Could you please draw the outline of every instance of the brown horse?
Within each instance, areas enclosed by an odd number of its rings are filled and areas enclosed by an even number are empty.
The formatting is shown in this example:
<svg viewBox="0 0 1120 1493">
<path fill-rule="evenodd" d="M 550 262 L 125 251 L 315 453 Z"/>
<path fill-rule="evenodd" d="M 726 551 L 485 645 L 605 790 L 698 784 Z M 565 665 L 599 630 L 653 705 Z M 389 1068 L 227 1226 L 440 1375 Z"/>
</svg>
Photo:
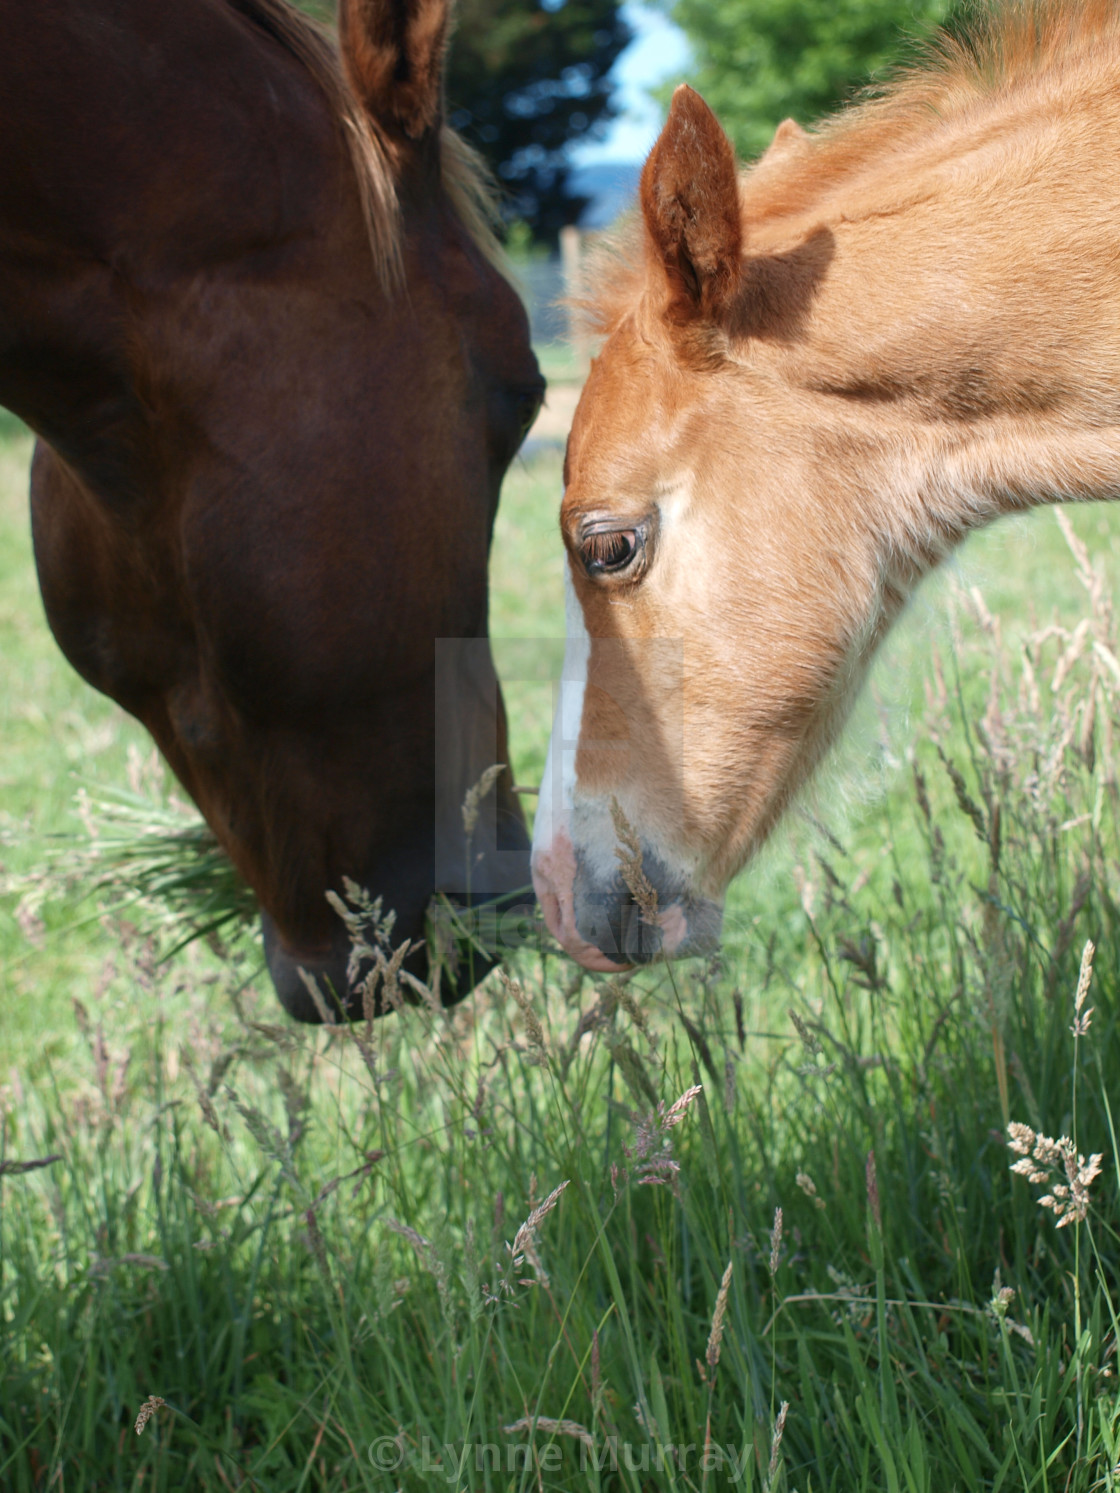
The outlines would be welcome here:
<svg viewBox="0 0 1120 1493">
<path fill-rule="evenodd" d="M 448 0 L 342 0 L 342 58 L 283 0 L 0 0 L 0 399 L 39 435 L 30 486 L 36 559 L 49 623 L 73 666 L 145 724 L 262 904 L 267 958 L 280 999 L 299 1018 L 316 1019 L 299 967 L 346 999 L 346 936 L 323 896 L 350 876 L 398 913 L 394 939 L 423 939 L 425 907 L 437 886 L 496 895 L 528 882 L 527 840 L 507 772 L 474 833 L 469 884 L 460 801 L 490 764 L 508 761 L 504 713 L 486 644 L 488 549 L 501 480 L 543 395 L 521 303 L 495 268 L 477 169 L 440 119 Z M 480 640 L 439 670 L 437 639 Z"/>
<path fill-rule="evenodd" d="M 570 656 L 534 840 L 534 879 L 552 931 L 590 967 L 710 950 L 718 936 L 725 888 L 774 826 L 840 730 L 874 653 L 918 581 L 972 529 L 1033 504 L 1120 496 L 1120 16 L 1114 3 L 1090 0 L 997 11 L 965 41 L 943 38 L 925 64 L 810 136 L 787 121 L 762 161 L 739 177 L 728 140 L 699 96 L 682 87 L 641 178 L 640 240 L 627 242 L 594 307 L 607 340 L 590 376 L 570 435 L 561 523 L 571 571 Z M 618 832 L 632 841 L 619 866 Z"/>
</svg>

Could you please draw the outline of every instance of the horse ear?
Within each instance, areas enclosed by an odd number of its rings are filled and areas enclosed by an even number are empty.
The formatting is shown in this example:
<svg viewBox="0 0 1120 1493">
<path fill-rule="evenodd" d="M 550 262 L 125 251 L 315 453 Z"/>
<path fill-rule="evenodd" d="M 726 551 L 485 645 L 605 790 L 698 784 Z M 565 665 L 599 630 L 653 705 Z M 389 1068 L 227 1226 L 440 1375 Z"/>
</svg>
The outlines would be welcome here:
<svg viewBox="0 0 1120 1493">
<path fill-rule="evenodd" d="M 785 118 L 777 127 L 771 143 L 758 161 L 758 166 L 789 160 L 801 152 L 808 143 L 810 138 L 806 131 L 792 118 Z"/>
<path fill-rule="evenodd" d="M 365 109 L 384 126 L 418 140 L 438 127 L 442 112 L 442 82 L 448 30 L 449 0 L 339 0 L 339 33 L 343 64 L 350 83 Z"/>
<path fill-rule="evenodd" d="M 651 243 L 667 274 L 676 307 L 685 314 L 714 313 L 731 301 L 740 281 L 742 231 L 734 150 L 704 99 L 685 84 L 674 91 L 668 119 L 643 169 L 640 191 L 641 206 Z"/>
</svg>

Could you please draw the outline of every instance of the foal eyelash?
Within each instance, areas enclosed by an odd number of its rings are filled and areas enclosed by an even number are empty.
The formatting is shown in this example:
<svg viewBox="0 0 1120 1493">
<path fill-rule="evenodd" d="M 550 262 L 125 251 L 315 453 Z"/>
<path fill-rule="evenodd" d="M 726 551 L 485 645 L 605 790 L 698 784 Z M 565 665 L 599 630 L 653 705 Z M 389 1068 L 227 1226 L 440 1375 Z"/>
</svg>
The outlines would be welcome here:
<svg viewBox="0 0 1120 1493">
<path fill-rule="evenodd" d="M 640 547 L 640 538 L 636 530 L 593 532 L 585 535 L 581 542 L 581 554 L 588 569 L 611 571 L 621 569 L 635 557 Z"/>
</svg>

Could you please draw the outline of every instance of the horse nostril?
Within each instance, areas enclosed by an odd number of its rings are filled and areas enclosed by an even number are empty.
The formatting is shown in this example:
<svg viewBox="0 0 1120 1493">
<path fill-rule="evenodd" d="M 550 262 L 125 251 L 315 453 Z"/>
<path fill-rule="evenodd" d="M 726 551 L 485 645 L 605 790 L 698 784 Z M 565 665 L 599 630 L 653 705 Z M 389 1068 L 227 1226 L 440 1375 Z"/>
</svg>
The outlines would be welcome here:
<svg viewBox="0 0 1120 1493">
<path fill-rule="evenodd" d="M 672 958 L 711 954 L 718 945 L 722 922 L 722 905 L 694 894 L 683 876 L 672 873 L 659 857 L 647 850 L 643 860 L 646 886 L 656 892 L 656 904 L 651 906 L 647 894 L 645 913 L 634 893 L 617 873 L 608 884 L 597 883 L 585 872 L 577 878 L 575 901 L 579 935 L 611 958 L 631 964 L 648 964 L 660 956 Z"/>
<path fill-rule="evenodd" d="M 585 893 L 579 897 L 577 918 L 579 935 L 609 959 L 633 963 L 648 963 L 661 951 L 662 936 L 660 927 L 647 922 L 628 891 L 613 887 L 608 891 L 600 893 Z"/>
<path fill-rule="evenodd" d="M 619 947 L 629 960 L 635 963 L 648 963 L 660 953 L 662 948 L 662 936 L 660 926 L 650 921 L 628 891 L 623 899 L 617 904 L 615 917 L 612 921 Z"/>
</svg>

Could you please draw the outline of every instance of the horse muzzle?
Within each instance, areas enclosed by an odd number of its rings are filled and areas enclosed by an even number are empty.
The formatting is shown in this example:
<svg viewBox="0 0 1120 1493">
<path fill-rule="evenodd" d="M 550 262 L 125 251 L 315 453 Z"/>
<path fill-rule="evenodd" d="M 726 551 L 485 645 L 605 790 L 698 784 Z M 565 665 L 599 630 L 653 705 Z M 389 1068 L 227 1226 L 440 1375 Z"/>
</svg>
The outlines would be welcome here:
<svg viewBox="0 0 1120 1493">
<path fill-rule="evenodd" d="M 369 979 L 376 972 L 371 958 L 356 953 L 347 931 L 340 920 L 327 945 L 303 950 L 285 943 L 272 917 L 262 911 L 261 924 L 266 964 L 279 1000 L 292 1019 L 307 1023 L 334 1023 L 385 1015 L 397 1004 L 416 1005 L 424 996 L 405 975 L 437 992 L 442 1005 L 451 1006 L 465 998 L 507 952 L 539 938 L 539 923 L 529 894 L 525 888 L 486 898 L 458 896 L 432 899 L 420 926 L 411 934 L 412 947 L 403 960 L 394 993 L 387 989 L 383 978 Z M 394 928 L 394 942 L 409 935 Z M 440 967 L 438 983 L 434 980 L 436 962 Z M 392 950 L 381 950 L 387 961 Z"/>
<path fill-rule="evenodd" d="M 448 829 L 426 855 L 402 842 L 393 857 L 383 857 L 358 880 L 397 915 L 381 953 L 386 961 L 406 938 L 412 944 L 402 964 L 403 973 L 437 991 L 442 1005 L 450 1006 L 465 998 L 507 951 L 535 938 L 537 925 L 529 889 L 529 842 L 518 802 L 510 794 L 508 804 L 497 795 L 488 815 L 481 815 L 469 846 L 463 842 L 461 812 L 456 808 L 456 834 Z M 261 923 L 267 967 L 280 1001 L 291 1017 L 302 1022 L 358 1020 L 369 1014 L 382 1016 L 400 1002 L 415 1004 L 424 996 L 410 980 L 399 980 L 397 990 L 387 992 L 383 979 L 371 979 L 378 961 L 356 949 L 344 921 L 332 913 L 318 924 L 320 940 L 312 943 L 289 937 L 263 909 Z M 367 943 L 377 937 L 372 928 L 362 928 Z M 439 986 L 432 986 L 436 964 L 440 970 Z"/>
<path fill-rule="evenodd" d="M 536 852 L 533 862 L 534 884 L 548 928 L 569 954 L 587 969 L 604 972 L 616 971 L 635 964 L 647 964 L 662 956 L 673 959 L 713 953 L 718 946 L 722 923 L 722 904 L 695 894 L 685 878 L 672 870 L 650 847 L 643 845 L 640 866 L 624 873 L 621 867 L 604 875 L 562 832 L 546 850 Z"/>
</svg>

